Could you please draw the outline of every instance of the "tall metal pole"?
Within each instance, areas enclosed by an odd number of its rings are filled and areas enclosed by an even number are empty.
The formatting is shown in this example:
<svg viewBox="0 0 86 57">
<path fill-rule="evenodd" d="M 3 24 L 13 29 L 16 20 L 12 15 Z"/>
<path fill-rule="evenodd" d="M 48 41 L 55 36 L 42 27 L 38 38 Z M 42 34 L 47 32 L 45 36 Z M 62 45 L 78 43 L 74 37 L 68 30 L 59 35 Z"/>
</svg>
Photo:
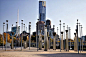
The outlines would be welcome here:
<svg viewBox="0 0 86 57">
<path fill-rule="evenodd" d="M 49 36 L 49 51 L 50 49 L 50 34 Z M 50 31 L 50 25 L 48 25 L 49 29 Z M 49 31 L 48 32 L 49 34 Z"/>
<path fill-rule="evenodd" d="M 71 38 L 71 28 L 70 30 L 70 40 Z M 70 42 L 70 49 L 71 47 L 71 40 Z"/>
<path fill-rule="evenodd" d="M 79 22 L 79 27 L 80 39 L 80 54 L 81 52 L 81 33 L 80 26 L 81 26 Z"/>
<path fill-rule="evenodd" d="M 78 18 L 77 20 L 77 44 L 78 48 L 77 46 L 78 50 L 78 55 L 79 53 L 79 47 L 78 36 Z"/>
<path fill-rule="evenodd" d="M 16 33 L 16 39 L 15 43 L 16 41 L 15 46 L 15 50 L 16 48 L 17 43 L 18 31 L 18 24 L 17 23 L 19 22 L 16 22 L 16 28 L 17 26 Z"/>
<path fill-rule="evenodd" d="M 68 44 L 68 30 L 66 30 L 66 51 L 69 51 Z"/>
<path fill-rule="evenodd" d="M 20 21 L 22 21 L 21 26 L 22 24 L 21 29 L 21 35 L 22 33 L 21 38 L 21 52 L 22 50 L 22 44 L 23 32 L 22 34 L 23 30 L 23 20 Z"/>
<path fill-rule="evenodd" d="M 12 40 L 11 49 L 15 48 L 14 47 L 13 42 L 13 30 L 12 33 Z M 13 25 L 12 23 L 12 27 L 13 29 Z"/>
<path fill-rule="evenodd" d="M 69 38 L 69 33 L 68 26 L 67 24 L 68 35 L 68 40 Z"/>
<path fill-rule="evenodd" d="M 38 50 L 38 37 L 39 25 L 39 19 L 38 20 L 37 18 L 38 22 L 37 26 L 38 25 L 37 37 L 37 52 Z"/>
<path fill-rule="evenodd" d="M 82 42 L 82 53 L 83 51 L 83 37 L 82 36 L 83 36 L 82 32 L 82 28 L 83 28 L 81 24 L 81 32 Z"/>
<path fill-rule="evenodd" d="M 5 52 L 7 49 L 7 41 L 8 37 L 7 36 L 8 36 L 7 31 L 8 33 L 8 20 L 6 20 L 7 25 L 6 23 L 7 27 L 6 30 L 6 45 Z"/>
<path fill-rule="evenodd" d="M 63 32 L 60 33 L 62 34 L 61 41 L 61 49 L 63 50 L 64 49 L 63 46 Z"/>
<path fill-rule="evenodd" d="M 58 30 L 59 30 L 57 26 L 57 42 L 59 37 L 58 36 Z M 58 42 L 57 43 L 58 45 Z"/>
<path fill-rule="evenodd" d="M 70 45 L 70 51 L 71 49 L 71 43 L 70 32 L 70 26 L 69 28 L 69 33 Z"/>
<path fill-rule="evenodd" d="M 61 51 L 61 19 L 60 21 L 60 53 Z"/>
<path fill-rule="evenodd" d="M 29 22 L 29 49 L 30 51 L 31 39 L 30 35 L 32 34 L 30 34 L 31 24 L 30 26 L 31 22 Z"/>
<path fill-rule="evenodd" d="M 19 47 L 20 45 L 20 25 L 19 27 Z"/>
<path fill-rule="evenodd" d="M 37 47 L 37 22 L 36 24 L 36 49 Z"/>
<path fill-rule="evenodd" d="M 4 26 L 5 23 L 3 21 L 3 49 L 4 47 L 4 28 L 5 24 Z"/>
<path fill-rule="evenodd" d="M 63 30 L 64 36 L 64 43 L 65 41 L 65 23 L 63 23 L 63 27 L 64 31 Z M 64 44 L 64 51 L 65 49 L 65 42 Z"/>
</svg>

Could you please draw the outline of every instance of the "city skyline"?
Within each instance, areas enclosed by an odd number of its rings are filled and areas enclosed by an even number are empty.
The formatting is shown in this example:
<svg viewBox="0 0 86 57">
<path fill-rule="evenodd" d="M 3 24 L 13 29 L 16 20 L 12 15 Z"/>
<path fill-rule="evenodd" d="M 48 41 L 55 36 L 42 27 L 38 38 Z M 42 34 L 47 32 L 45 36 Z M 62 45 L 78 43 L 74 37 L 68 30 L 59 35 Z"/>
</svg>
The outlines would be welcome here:
<svg viewBox="0 0 86 57">
<path fill-rule="evenodd" d="M 49 0 L 49 1 L 47 0 L 43 0 L 46 1 L 46 20 L 49 19 L 51 20 L 51 26 L 52 28 L 54 24 L 55 26 L 55 32 L 57 32 L 57 26 L 59 29 L 58 34 L 60 33 L 59 30 L 60 32 L 60 27 L 59 23 L 60 24 L 59 20 L 63 21 L 62 22 L 62 29 L 61 29 L 63 32 L 63 23 L 67 24 L 65 26 L 66 26 L 65 30 L 66 29 L 68 24 L 69 27 L 71 27 L 71 35 L 72 39 L 74 38 L 74 34 L 76 27 L 77 19 L 79 19 L 79 21 L 83 28 L 83 35 L 86 35 L 86 29 L 85 31 L 86 27 L 85 24 L 86 19 L 85 14 L 86 16 L 86 11 L 84 10 L 86 10 L 85 6 L 86 8 L 85 4 L 86 6 L 85 2 L 86 2 L 85 0 L 81 1 L 82 0 L 77 0 L 73 1 L 75 0 L 69 0 L 71 1 L 65 0 L 66 1 L 60 0 L 61 1 L 57 0 L 53 0 L 55 1 Z M 38 11 L 39 7 L 39 2 L 40 1 L 36 0 L 31 1 L 33 0 L 28 0 L 22 1 L 24 0 L 20 1 L 22 0 L 15 1 L 7 0 L 8 1 L 4 0 L 0 2 L 0 9 L 1 7 L 0 12 L 0 28 L 1 26 L 0 31 L 1 34 L 3 31 L 3 22 L 7 23 L 6 22 L 7 19 L 8 21 L 8 28 L 9 26 L 8 30 L 11 30 L 12 24 L 16 26 L 17 16 L 17 11 L 19 8 L 19 25 L 21 25 L 21 21 L 23 18 L 25 25 L 26 23 L 27 28 L 29 24 L 30 21 L 31 23 L 31 32 L 36 31 L 36 24 L 35 24 L 37 21 L 39 14 L 39 9 Z M 79 33 L 78 35 L 80 35 Z M 6 32 L 6 29 L 5 30 Z"/>
</svg>

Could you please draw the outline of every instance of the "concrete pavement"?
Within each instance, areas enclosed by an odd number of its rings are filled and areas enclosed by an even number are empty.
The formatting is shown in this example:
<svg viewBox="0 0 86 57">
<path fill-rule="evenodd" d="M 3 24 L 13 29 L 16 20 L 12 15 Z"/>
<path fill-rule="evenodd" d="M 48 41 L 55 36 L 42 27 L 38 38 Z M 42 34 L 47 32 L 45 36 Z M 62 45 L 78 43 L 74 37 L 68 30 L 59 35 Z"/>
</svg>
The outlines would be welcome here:
<svg viewBox="0 0 86 57">
<path fill-rule="evenodd" d="M 76 52 L 72 50 L 71 50 L 68 52 L 67 52 L 63 50 L 60 52 L 60 49 L 55 50 L 51 49 L 47 51 L 46 50 L 45 52 L 43 47 L 42 50 L 37 51 L 37 48 L 33 47 L 32 46 L 29 51 L 29 48 L 23 49 L 22 52 L 20 47 L 17 48 L 15 49 L 17 50 L 13 49 L 7 48 L 7 51 L 1 49 L 3 48 L 0 48 L 0 57 L 86 57 L 86 51 L 84 51 L 79 54 L 76 54 L 79 52 Z"/>
</svg>

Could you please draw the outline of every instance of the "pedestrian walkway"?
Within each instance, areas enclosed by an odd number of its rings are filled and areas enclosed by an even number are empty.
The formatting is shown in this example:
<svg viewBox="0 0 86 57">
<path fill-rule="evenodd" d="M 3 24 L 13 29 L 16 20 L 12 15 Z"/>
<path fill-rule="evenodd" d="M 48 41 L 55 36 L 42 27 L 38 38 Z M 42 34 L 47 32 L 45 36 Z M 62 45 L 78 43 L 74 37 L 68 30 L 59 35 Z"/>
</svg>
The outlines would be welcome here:
<svg viewBox="0 0 86 57">
<path fill-rule="evenodd" d="M 55 50 L 51 49 L 47 51 L 46 50 L 45 52 L 43 47 L 42 50 L 38 50 L 37 52 L 37 48 L 33 47 L 32 46 L 29 51 L 29 48 L 29 47 L 25 49 L 22 49 L 22 51 L 21 51 L 21 47 L 17 48 L 15 49 L 17 50 L 13 49 L 7 48 L 7 51 L 3 50 L 0 48 L 0 57 L 86 57 L 86 51 L 84 51 L 79 54 L 76 54 L 79 52 L 76 52 L 72 50 L 71 50 L 68 52 L 67 52 L 63 50 L 60 52 L 60 49 Z"/>
</svg>

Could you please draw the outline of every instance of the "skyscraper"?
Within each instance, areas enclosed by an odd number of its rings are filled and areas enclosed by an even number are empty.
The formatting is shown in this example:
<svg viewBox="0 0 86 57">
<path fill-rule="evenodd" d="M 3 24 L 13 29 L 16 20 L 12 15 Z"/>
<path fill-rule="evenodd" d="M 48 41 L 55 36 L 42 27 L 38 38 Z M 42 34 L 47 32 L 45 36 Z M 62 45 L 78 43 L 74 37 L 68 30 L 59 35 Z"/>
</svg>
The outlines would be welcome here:
<svg viewBox="0 0 86 57">
<path fill-rule="evenodd" d="M 44 21 L 45 23 L 46 17 L 46 1 L 39 1 L 39 21 Z"/>
<path fill-rule="evenodd" d="M 13 27 L 12 26 L 11 31 L 15 33 L 13 34 L 16 35 L 16 33 L 17 27 L 15 27 L 17 26 Z M 18 35 L 20 31 L 20 30 L 19 26 L 18 29 Z"/>
</svg>

